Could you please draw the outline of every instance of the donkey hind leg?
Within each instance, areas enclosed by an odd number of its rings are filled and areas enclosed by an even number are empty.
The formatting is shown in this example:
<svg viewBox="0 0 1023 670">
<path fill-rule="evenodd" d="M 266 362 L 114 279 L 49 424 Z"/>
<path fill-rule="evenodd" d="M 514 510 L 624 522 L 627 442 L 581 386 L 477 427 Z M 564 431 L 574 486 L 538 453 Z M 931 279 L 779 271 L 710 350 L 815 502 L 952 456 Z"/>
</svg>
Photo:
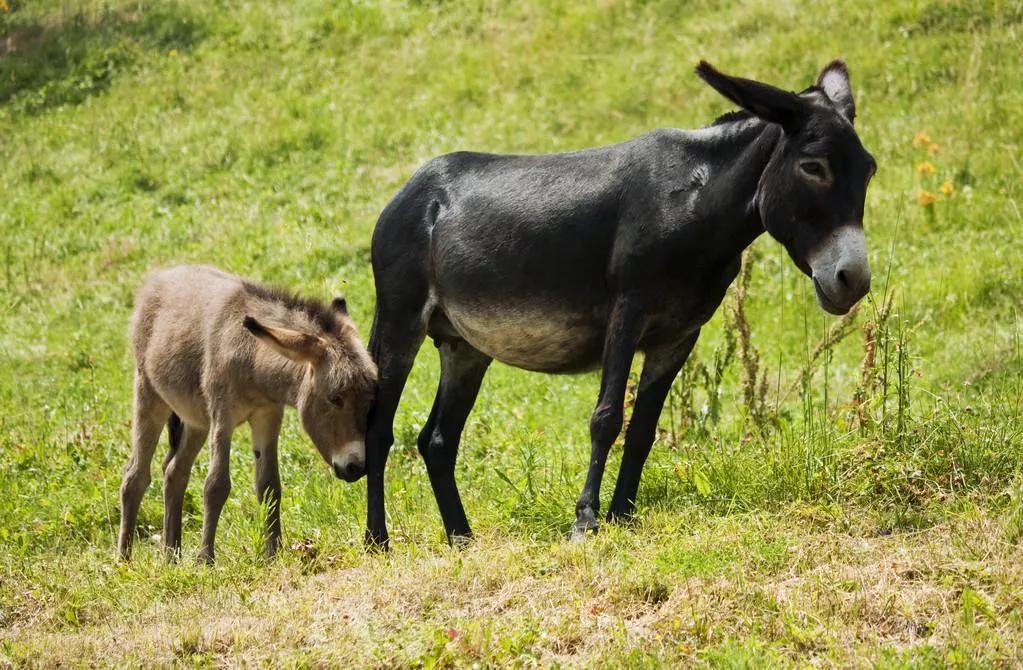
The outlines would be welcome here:
<svg viewBox="0 0 1023 670">
<path fill-rule="evenodd" d="M 622 428 L 626 385 L 640 330 L 639 310 L 628 301 L 619 300 L 613 309 L 605 340 L 599 397 L 590 421 L 591 455 L 585 484 L 576 506 L 576 519 L 570 535 L 574 539 L 579 539 L 598 531 L 599 497 L 601 484 L 609 450 Z"/>
<path fill-rule="evenodd" d="M 465 341 L 453 341 L 440 344 L 441 374 L 438 390 L 429 419 L 418 439 L 418 448 L 424 459 L 449 542 L 454 546 L 471 539 L 471 532 L 454 478 L 454 472 L 458 448 L 465 423 L 477 397 L 483 379 L 492 359 L 474 348 Z"/>
<path fill-rule="evenodd" d="M 170 456 L 165 463 L 164 472 L 164 516 L 163 531 L 165 552 L 167 560 L 173 562 L 180 558 L 182 539 L 182 519 L 184 498 L 194 462 L 206 439 L 208 430 L 204 428 L 181 424 L 177 430 L 178 437 Z"/>
<path fill-rule="evenodd" d="M 149 383 L 143 372 L 137 370 L 135 375 L 134 390 L 132 434 L 132 452 L 126 465 L 120 490 L 121 506 L 121 519 L 118 546 L 121 559 L 129 559 L 141 500 L 151 480 L 150 470 L 155 450 L 164 425 L 170 414 L 170 410 Z"/>
<path fill-rule="evenodd" d="M 213 417 L 211 424 L 211 455 L 209 471 L 204 484 L 204 517 L 202 535 L 202 544 L 198 558 L 201 563 L 212 564 L 216 558 L 214 544 L 217 527 L 222 510 L 231 490 L 230 467 L 230 451 L 233 423 L 226 417 Z"/>
<path fill-rule="evenodd" d="M 655 438 L 656 428 L 665 400 L 673 382 L 690 354 L 700 334 L 698 330 L 672 349 L 648 353 L 645 359 L 639 385 L 637 397 L 626 433 L 622 460 L 614 494 L 607 516 L 609 522 L 630 520 L 635 513 L 635 501 L 643 467 Z"/>
<path fill-rule="evenodd" d="M 382 311 L 378 304 L 369 346 L 370 352 L 378 367 L 378 386 L 376 398 L 369 420 L 366 442 L 367 498 L 367 520 L 365 540 L 367 548 L 387 550 L 389 541 L 384 504 L 384 472 L 389 450 L 393 442 L 393 422 L 403 389 L 425 335 L 425 327 L 422 322 L 420 304 L 396 314 Z"/>
<path fill-rule="evenodd" d="M 252 417 L 249 422 L 251 427 L 255 469 L 255 493 L 260 503 L 266 505 L 265 532 L 265 555 L 269 558 L 275 555 L 280 545 L 282 534 L 280 514 L 281 487 L 278 458 L 278 441 L 283 415 L 283 407 L 273 407 Z"/>
</svg>

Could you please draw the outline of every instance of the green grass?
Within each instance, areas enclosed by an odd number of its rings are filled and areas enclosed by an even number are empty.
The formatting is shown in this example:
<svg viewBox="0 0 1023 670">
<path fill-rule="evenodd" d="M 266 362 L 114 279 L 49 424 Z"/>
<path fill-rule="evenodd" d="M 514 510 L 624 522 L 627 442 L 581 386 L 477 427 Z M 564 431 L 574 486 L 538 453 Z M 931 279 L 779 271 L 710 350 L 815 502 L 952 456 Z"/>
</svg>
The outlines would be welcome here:
<svg viewBox="0 0 1023 670">
<path fill-rule="evenodd" d="M 407 2 L 39 2 L 9 0 L 0 27 L 0 665 L 526 666 L 777 666 L 980 667 L 1016 665 L 1023 656 L 1020 540 L 1023 536 L 1023 263 L 1023 56 L 1023 3 L 1016 1 L 901 0 L 858 7 L 802 2 Z M 599 377 L 549 377 L 494 365 L 466 430 L 457 475 L 479 541 L 463 552 L 448 549 L 414 439 L 428 412 L 438 374 L 434 349 L 424 346 L 399 411 L 387 483 L 393 550 L 387 557 L 363 553 L 364 485 L 333 480 L 289 413 L 282 438 L 283 516 L 288 551 L 268 565 L 259 559 L 260 527 L 247 431 L 237 433 L 232 494 L 221 523 L 217 567 L 166 566 L 155 542 L 162 516 L 158 477 L 143 503 L 135 561 L 125 566 L 114 558 L 120 472 L 128 452 L 131 370 L 126 331 L 134 287 L 151 266 L 201 261 L 326 298 L 342 292 L 367 336 L 374 301 L 368 246 L 376 214 L 420 163 L 448 151 L 553 152 L 621 141 L 656 127 L 704 126 L 730 106 L 691 72 L 701 57 L 728 71 L 800 90 L 836 55 L 848 59 L 857 96 L 859 133 L 879 162 L 865 214 L 876 288 L 839 341 L 813 360 L 814 349 L 834 322 L 814 305 L 812 289 L 776 242 L 758 239 L 745 309 L 767 383 L 761 414 L 745 403 L 733 321 L 724 308 L 705 329 L 694 358 L 707 370 L 728 358 L 718 382 L 694 365 L 677 384 L 641 486 L 638 523 L 580 544 L 564 542 L 587 459 L 587 423 Z M 867 425 L 858 428 L 850 406 L 860 384 L 866 322 L 878 327 L 876 383 L 865 391 Z M 186 501 L 185 553 L 197 551 L 205 459 L 200 457 Z M 916 198 L 948 181 L 956 192 L 925 207 Z M 932 156 L 912 141 L 921 131 L 941 146 Z M 616 448 L 606 480 L 605 507 L 617 472 Z M 895 299 L 887 321 L 876 316 L 887 293 Z"/>
</svg>

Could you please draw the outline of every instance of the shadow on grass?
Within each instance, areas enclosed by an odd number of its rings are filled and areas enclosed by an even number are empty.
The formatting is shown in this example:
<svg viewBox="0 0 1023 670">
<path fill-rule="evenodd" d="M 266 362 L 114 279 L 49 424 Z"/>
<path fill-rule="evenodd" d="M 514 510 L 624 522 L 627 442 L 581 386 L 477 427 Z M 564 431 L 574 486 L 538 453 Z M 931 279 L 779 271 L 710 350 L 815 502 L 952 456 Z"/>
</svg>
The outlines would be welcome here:
<svg viewBox="0 0 1023 670">
<path fill-rule="evenodd" d="M 0 105 L 10 105 L 27 113 L 38 113 L 57 106 L 80 103 L 91 96 L 105 91 L 119 74 L 145 58 L 149 52 L 164 53 L 172 49 L 183 51 L 190 49 L 200 42 L 207 33 L 197 14 L 178 3 L 168 3 L 161 5 L 152 5 L 140 10 L 62 10 L 44 18 L 13 10 L 0 25 Z"/>
</svg>

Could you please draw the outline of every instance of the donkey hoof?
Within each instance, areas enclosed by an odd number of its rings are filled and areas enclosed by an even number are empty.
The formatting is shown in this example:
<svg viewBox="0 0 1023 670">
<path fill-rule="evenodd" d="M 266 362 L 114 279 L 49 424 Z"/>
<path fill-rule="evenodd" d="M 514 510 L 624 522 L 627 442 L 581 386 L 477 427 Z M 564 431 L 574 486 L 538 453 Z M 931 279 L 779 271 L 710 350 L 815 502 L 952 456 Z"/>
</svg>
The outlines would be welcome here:
<svg viewBox="0 0 1023 670">
<path fill-rule="evenodd" d="M 581 522 L 577 521 L 573 526 L 569 534 L 569 539 L 574 542 L 583 541 L 598 534 L 599 529 L 599 525 L 594 519 Z"/>
<path fill-rule="evenodd" d="M 386 530 L 383 534 L 367 530 L 364 539 L 364 544 L 365 548 L 368 553 L 385 553 L 389 551 L 389 539 Z"/>
<path fill-rule="evenodd" d="M 572 527 L 570 534 L 570 539 L 576 541 L 583 540 L 589 536 L 596 535 L 599 529 L 599 524 L 597 520 L 598 510 L 588 505 L 579 505 L 576 511 L 576 519 Z"/>
<path fill-rule="evenodd" d="M 635 509 L 630 507 L 618 510 L 614 509 L 609 510 L 606 519 L 607 523 L 622 525 L 632 525 L 636 520 L 636 516 Z"/>
<path fill-rule="evenodd" d="M 453 534 L 449 535 L 448 540 L 451 547 L 459 550 L 467 548 L 474 540 L 474 536 L 471 532 Z"/>
</svg>

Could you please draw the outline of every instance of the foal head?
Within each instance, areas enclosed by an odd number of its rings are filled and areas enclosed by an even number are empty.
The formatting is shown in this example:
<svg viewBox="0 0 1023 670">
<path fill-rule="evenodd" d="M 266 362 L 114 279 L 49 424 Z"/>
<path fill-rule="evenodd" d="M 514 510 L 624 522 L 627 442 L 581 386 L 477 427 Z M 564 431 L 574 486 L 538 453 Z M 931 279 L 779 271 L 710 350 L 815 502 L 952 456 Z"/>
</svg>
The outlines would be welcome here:
<svg viewBox="0 0 1023 670">
<path fill-rule="evenodd" d="M 324 459 L 338 478 L 351 482 L 361 478 L 365 471 L 365 438 L 369 411 L 376 389 L 377 369 L 359 338 L 355 326 L 347 314 L 343 300 L 337 298 L 330 307 L 336 312 L 337 331 L 317 334 L 262 324 L 251 316 L 245 317 L 244 326 L 263 344 L 285 357 L 302 365 L 296 405 L 303 427 Z"/>
<path fill-rule="evenodd" d="M 877 167 L 873 157 L 865 150 L 853 126 L 855 109 L 848 71 L 842 61 L 831 62 L 820 74 L 815 85 L 798 94 L 755 81 L 724 75 L 704 61 L 697 68 L 697 73 L 716 90 L 753 115 L 782 128 L 781 138 L 759 181 L 755 202 L 766 230 L 785 247 L 798 268 L 813 279 L 819 305 L 830 314 L 844 314 L 869 291 L 871 277 L 863 228 L 864 203 L 867 187 Z"/>
</svg>

